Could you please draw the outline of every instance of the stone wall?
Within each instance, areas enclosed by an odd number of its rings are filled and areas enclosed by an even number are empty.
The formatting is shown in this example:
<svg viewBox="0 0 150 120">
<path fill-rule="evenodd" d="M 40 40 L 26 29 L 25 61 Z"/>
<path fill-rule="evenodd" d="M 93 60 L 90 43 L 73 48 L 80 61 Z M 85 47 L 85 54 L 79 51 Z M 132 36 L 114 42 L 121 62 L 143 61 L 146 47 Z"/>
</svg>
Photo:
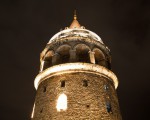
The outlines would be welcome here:
<svg viewBox="0 0 150 120">
<path fill-rule="evenodd" d="M 35 102 L 35 110 L 33 120 L 121 120 L 121 118 L 117 97 L 116 92 L 114 86 L 114 84 L 109 79 L 102 76 L 91 73 L 83 73 L 75 72 L 73 73 L 66 73 L 62 75 L 59 75 L 48 78 L 41 83 L 38 88 L 36 97 Z M 67 110 L 63 111 L 57 111 L 56 107 L 58 96 L 63 93 L 67 96 Z"/>
</svg>

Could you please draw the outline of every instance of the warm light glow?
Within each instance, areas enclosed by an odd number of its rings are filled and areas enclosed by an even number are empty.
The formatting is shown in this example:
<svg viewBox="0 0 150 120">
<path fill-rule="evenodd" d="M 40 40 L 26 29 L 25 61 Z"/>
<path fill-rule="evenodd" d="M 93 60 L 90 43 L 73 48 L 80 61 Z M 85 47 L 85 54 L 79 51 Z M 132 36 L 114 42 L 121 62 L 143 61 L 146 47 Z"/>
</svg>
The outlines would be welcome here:
<svg viewBox="0 0 150 120">
<path fill-rule="evenodd" d="M 34 114 L 35 104 L 34 104 L 31 116 L 32 119 L 34 116 Z"/>
<path fill-rule="evenodd" d="M 59 111 L 66 110 L 67 108 L 67 97 L 64 93 L 62 94 L 58 97 L 57 103 L 56 107 L 58 112 Z"/>
<path fill-rule="evenodd" d="M 67 63 L 65 64 L 55 65 L 55 66 L 48 68 L 40 73 L 35 79 L 34 84 L 36 89 L 37 89 L 39 84 L 43 81 L 47 79 L 44 78 L 50 77 L 54 75 L 62 74 L 65 73 L 80 72 L 90 73 L 102 75 L 105 77 L 111 78 L 111 79 L 114 83 L 116 89 L 118 85 L 118 80 L 116 76 L 113 72 L 102 66 L 94 64 L 86 63 Z"/>
<path fill-rule="evenodd" d="M 40 72 L 44 71 L 43 70 L 44 65 L 44 61 L 41 61 Z"/>
<path fill-rule="evenodd" d="M 62 31 L 59 32 L 52 37 L 48 43 L 49 44 L 54 40 L 59 38 L 66 37 L 71 34 L 76 35 L 83 36 L 81 37 L 86 37 L 90 36 L 96 40 L 97 41 L 101 42 L 103 45 L 103 42 L 99 36 L 95 33 L 89 30 L 85 29 L 77 28 L 73 28 L 75 29 L 66 29 Z M 77 31 L 74 31 L 75 30 Z M 87 32 L 89 33 L 86 33 Z"/>
</svg>

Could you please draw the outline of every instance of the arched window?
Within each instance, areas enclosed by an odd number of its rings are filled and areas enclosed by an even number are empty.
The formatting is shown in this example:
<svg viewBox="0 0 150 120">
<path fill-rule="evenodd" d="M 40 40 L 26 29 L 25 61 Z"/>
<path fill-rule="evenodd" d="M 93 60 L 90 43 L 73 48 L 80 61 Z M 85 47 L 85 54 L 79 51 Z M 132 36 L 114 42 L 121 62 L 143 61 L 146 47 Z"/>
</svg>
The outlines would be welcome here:
<svg viewBox="0 0 150 120">
<path fill-rule="evenodd" d="M 44 57 L 43 55 L 43 60 L 41 62 L 41 71 L 42 71 L 50 67 L 51 65 L 52 67 L 52 58 L 53 54 L 54 54 L 52 50 L 48 51 L 45 55 Z"/>
<path fill-rule="evenodd" d="M 60 94 L 57 100 L 57 104 L 56 107 L 57 111 L 63 111 L 67 109 L 67 98 L 66 94 L 62 93 L 63 94 Z"/>
<path fill-rule="evenodd" d="M 106 61 L 105 56 L 101 50 L 97 48 L 94 48 L 93 51 L 95 54 L 95 63 L 101 65 L 101 66 L 105 66 L 106 68 Z"/>
<path fill-rule="evenodd" d="M 69 45 L 63 45 L 59 47 L 56 51 L 60 56 L 59 64 L 60 63 L 68 63 L 69 61 L 70 56 L 70 52 L 69 52 L 71 48 Z"/>
<path fill-rule="evenodd" d="M 80 62 L 85 62 L 90 63 L 90 59 L 89 54 L 90 49 L 87 45 L 83 44 L 78 44 L 77 47 L 76 45 L 74 49 L 76 50 L 77 61 Z"/>
</svg>

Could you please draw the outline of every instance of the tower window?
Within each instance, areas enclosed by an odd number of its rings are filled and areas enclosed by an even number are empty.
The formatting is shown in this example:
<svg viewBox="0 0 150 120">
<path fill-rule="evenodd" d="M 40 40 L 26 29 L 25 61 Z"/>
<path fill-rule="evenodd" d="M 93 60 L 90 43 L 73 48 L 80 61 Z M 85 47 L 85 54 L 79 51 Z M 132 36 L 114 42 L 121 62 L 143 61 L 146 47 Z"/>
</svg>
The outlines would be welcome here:
<svg viewBox="0 0 150 120">
<path fill-rule="evenodd" d="M 86 105 L 87 108 L 91 107 L 89 106 L 91 105 Z"/>
<path fill-rule="evenodd" d="M 67 98 L 66 94 L 62 93 L 63 94 L 60 94 L 57 101 L 57 106 L 56 104 L 57 111 L 63 111 L 67 110 Z"/>
<path fill-rule="evenodd" d="M 46 86 L 44 86 L 43 91 L 44 92 L 46 92 Z"/>
<path fill-rule="evenodd" d="M 43 111 L 43 107 L 40 111 L 41 114 Z"/>
<path fill-rule="evenodd" d="M 65 81 L 61 81 L 61 87 L 65 87 Z"/>
<path fill-rule="evenodd" d="M 87 80 L 83 80 L 83 86 L 86 87 L 88 86 L 88 81 Z"/>
<path fill-rule="evenodd" d="M 108 113 L 112 113 L 112 110 L 111 105 L 108 101 L 106 104 L 106 108 Z"/>
<path fill-rule="evenodd" d="M 104 85 L 104 89 L 107 90 L 109 89 L 108 85 Z"/>
</svg>

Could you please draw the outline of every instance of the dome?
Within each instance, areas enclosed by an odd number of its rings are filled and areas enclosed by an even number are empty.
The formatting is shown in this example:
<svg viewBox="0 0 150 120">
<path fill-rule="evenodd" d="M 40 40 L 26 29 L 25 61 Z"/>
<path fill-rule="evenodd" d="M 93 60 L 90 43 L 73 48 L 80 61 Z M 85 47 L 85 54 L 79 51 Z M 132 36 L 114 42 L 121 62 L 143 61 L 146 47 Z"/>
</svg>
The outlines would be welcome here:
<svg viewBox="0 0 150 120">
<path fill-rule="evenodd" d="M 95 33 L 91 31 L 86 29 L 82 26 L 80 25 L 77 19 L 77 17 L 76 12 L 75 12 L 73 21 L 70 26 L 70 27 L 66 29 L 61 31 L 56 34 L 49 40 L 48 44 L 52 43 L 51 42 L 56 40 L 59 39 L 67 37 L 82 37 L 91 38 L 95 40 L 100 42 L 100 43 L 104 44 L 100 37 Z"/>
<path fill-rule="evenodd" d="M 88 37 L 100 42 L 100 43 L 104 44 L 100 37 L 95 33 L 89 30 L 85 29 L 84 30 L 81 26 L 80 28 L 69 28 L 61 31 L 56 34 L 49 40 L 48 44 L 49 44 L 53 41 L 57 39 L 65 38 L 66 37 L 70 37 L 68 36 L 73 37 L 73 36 L 86 37 L 87 38 Z"/>
</svg>

